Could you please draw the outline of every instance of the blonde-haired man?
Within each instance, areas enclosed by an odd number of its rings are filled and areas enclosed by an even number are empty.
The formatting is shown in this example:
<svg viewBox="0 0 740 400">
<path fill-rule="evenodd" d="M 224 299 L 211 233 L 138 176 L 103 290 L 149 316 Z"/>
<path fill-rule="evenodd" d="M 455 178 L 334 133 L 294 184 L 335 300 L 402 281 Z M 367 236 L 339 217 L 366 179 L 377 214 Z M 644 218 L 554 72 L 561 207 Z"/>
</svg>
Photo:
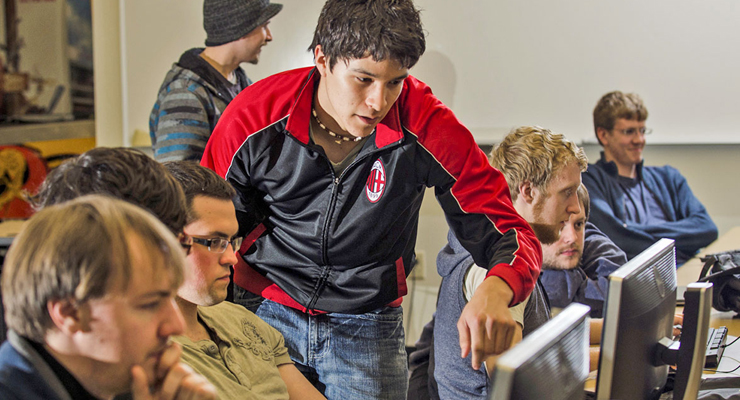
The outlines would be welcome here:
<svg viewBox="0 0 740 400">
<path fill-rule="evenodd" d="M 576 190 L 580 184 L 580 174 L 586 170 L 588 161 L 584 151 L 562 135 L 537 126 L 524 126 L 514 130 L 503 139 L 493 150 L 490 157 L 492 166 L 502 172 L 506 179 L 515 208 L 533 227 L 541 243 L 547 244 L 557 240 L 559 231 L 571 214 L 578 212 L 579 206 Z M 577 175 L 578 185 L 574 186 Z M 555 195 L 554 202 L 549 198 Z"/>
<path fill-rule="evenodd" d="M 214 399 L 217 395 L 212 385 L 179 361 L 180 348 L 169 343 L 169 336 L 183 332 L 183 320 L 175 301 L 176 291 L 183 279 L 184 257 L 181 247 L 169 230 L 149 213 L 122 201 L 100 196 L 87 196 L 60 205 L 47 207 L 31 218 L 16 239 L 7 256 L 2 278 L 7 324 L 10 329 L 9 339 L 0 349 L 0 399 L 109 399 L 130 391 L 134 399 Z"/>
<path fill-rule="evenodd" d="M 490 158 L 491 164 L 503 174 L 508 184 L 515 209 L 532 227 L 542 243 L 552 243 L 558 239 L 559 232 L 571 215 L 580 212 L 577 190 L 581 183 L 581 172 L 587 168 L 587 159 L 582 149 L 561 135 L 539 127 L 520 127 L 508 134 L 501 143 L 494 148 Z M 443 277 L 436 314 L 434 337 L 435 378 L 440 398 L 471 399 L 484 398 L 487 390 L 487 376 L 483 370 L 474 370 L 469 359 L 460 358 L 458 321 L 460 314 L 485 276 L 486 270 L 477 266 L 471 256 L 463 247 L 464 242 L 451 233 L 447 236 L 449 243 L 440 253 L 437 260 L 438 271 Z M 522 337 L 549 319 L 549 307 L 545 301 L 542 286 L 538 283 L 529 299 L 510 309 L 513 318 L 518 323 L 509 345 L 520 341 Z M 487 364 L 493 362 L 493 358 L 488 358 Z"/>
</svg>

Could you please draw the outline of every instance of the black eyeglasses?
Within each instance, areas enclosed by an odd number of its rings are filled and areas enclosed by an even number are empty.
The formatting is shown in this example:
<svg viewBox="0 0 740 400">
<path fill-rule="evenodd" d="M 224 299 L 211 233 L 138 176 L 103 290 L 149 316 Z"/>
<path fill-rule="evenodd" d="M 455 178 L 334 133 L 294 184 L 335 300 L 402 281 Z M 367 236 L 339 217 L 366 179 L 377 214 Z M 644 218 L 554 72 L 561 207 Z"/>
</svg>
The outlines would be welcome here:
<svg viewBox="0 0 740 400">
<path fill-rule="evenodd" d="M 210 252 L 219 253 L 224 253 L 230 243 L 235 252 L 238 251 L 241 246 L 243 239 L 242 237 L 235 237 L 230 240 L 223 238 L 213 238 L 207 239 L 189 236 L 192 242 L 203 246 L 207 248 Z"/>
<path fill-rule="evenodd" d="M 620 133 L 625 136 L 632 137 L 638 134 L 643 135 L 643 136 L 648 135 L 652 133 L 652 129 L 643 127 L 641 128 L 631 128 L 619 130 L 615 130 L 615 131 Z"/>
<path fill-rule="evenodd" d="M 182 233 L 178 234 L 178 240 L 181 246 L 185 251 L 186 255 L 189 255 L 193 244 L 192 238 L 190 236 L 183 234 L 185 233 Z"/>
</svg>

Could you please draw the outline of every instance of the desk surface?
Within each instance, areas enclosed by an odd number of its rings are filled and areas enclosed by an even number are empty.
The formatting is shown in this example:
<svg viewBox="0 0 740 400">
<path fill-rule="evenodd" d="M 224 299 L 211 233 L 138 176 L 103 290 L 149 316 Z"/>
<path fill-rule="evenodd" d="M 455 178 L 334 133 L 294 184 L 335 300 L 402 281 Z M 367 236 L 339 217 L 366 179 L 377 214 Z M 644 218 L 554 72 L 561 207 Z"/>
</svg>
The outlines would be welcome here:
<svg viewBox="0 0 740 400">
<path fill-rule="evenodd" d="M 710 321 L 710 326 L 716 328 L 720 326 L 726 326 L 728 329 L 728 333 L 733 336 L 740 336 L 740 318 L 734 318 L 737 314 L 734 312 L 720 312 L 713 309 Z"/>
</svg>

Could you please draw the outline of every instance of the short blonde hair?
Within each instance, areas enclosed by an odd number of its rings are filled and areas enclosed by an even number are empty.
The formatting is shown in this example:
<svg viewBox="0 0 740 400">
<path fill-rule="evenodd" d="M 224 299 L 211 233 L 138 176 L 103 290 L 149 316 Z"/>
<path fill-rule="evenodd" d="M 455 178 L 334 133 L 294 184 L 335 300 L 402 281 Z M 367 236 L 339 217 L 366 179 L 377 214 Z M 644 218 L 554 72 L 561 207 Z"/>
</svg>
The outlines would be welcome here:
<svg viewBox="0 0 740 400">
<path fill-rule="evenodd" d="M 566 165 L 575 161 L 583 173 L 587 169 L 588 160 L 583 149 L 577 146 L 571 141 L 566 139 L 564 135 L 551 132 L 550 130 L 536 126 L 523 126 L 514 129 L 493 149 L 489 159 L 492 166 L 502 172 L 507 182 L 513 202 L 517 199 L 519 186 L 525 182 L 529 182 L 540 191 L 547 194 L 547 187 L 553 177 L 559 173 Z"/>
<path fill-rule="evenodd" d="M 124 201 L 98 195 L 88 195 L 62 204 L 46 207 L 30 218 L 14 241 L 7 255 L 2 276 L 2 288 L 5 310 L 5 317 L 8 327 L 17 333 L 34 341 L 43 342 L 47 332 L 54 326 L 46 306 L 50 300 L 70 299 L 79 304 L 94 299 L 102 298 L 119 287 L 127 288 L 135 266 L 131 262 L 131 250 L 127 237 L 133 233 L 146 244 L 145 250 L 155 259 L 162 260 L 166 272 L 172 279 L 173 288 L 179 287 L 183 280 L 185 257 L 183 250 L 168 228 L 149 213 Z"/>
</svg>

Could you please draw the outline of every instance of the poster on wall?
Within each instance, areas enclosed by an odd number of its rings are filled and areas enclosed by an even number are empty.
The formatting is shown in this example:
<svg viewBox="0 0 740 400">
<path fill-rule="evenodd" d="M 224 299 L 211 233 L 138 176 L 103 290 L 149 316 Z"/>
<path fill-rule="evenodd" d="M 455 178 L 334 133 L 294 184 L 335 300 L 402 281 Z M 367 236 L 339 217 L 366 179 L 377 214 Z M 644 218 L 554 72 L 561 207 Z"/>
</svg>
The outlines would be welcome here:
<svg viewBox="0 0 740 400">
<path fill-rule="evenodd" d="M 94 118 L 94 93 L 92 50 L 91 0 L 2 0 L 4 17 L 0 22 L 0 34 L 4 33 L 4 41 L 0 55 L 0 125 L 55 122 Z"/>
<path fill-rule="evenodd" d="M 92 118 L 94 114 L 93 52 L 92 41 L 91 5 L 89 0 L 66 0 L 67 8 L 68 55 L 70 70 L 70 85 L 72 109 L 71 111 L 75 119 Z"/>
</svg>

